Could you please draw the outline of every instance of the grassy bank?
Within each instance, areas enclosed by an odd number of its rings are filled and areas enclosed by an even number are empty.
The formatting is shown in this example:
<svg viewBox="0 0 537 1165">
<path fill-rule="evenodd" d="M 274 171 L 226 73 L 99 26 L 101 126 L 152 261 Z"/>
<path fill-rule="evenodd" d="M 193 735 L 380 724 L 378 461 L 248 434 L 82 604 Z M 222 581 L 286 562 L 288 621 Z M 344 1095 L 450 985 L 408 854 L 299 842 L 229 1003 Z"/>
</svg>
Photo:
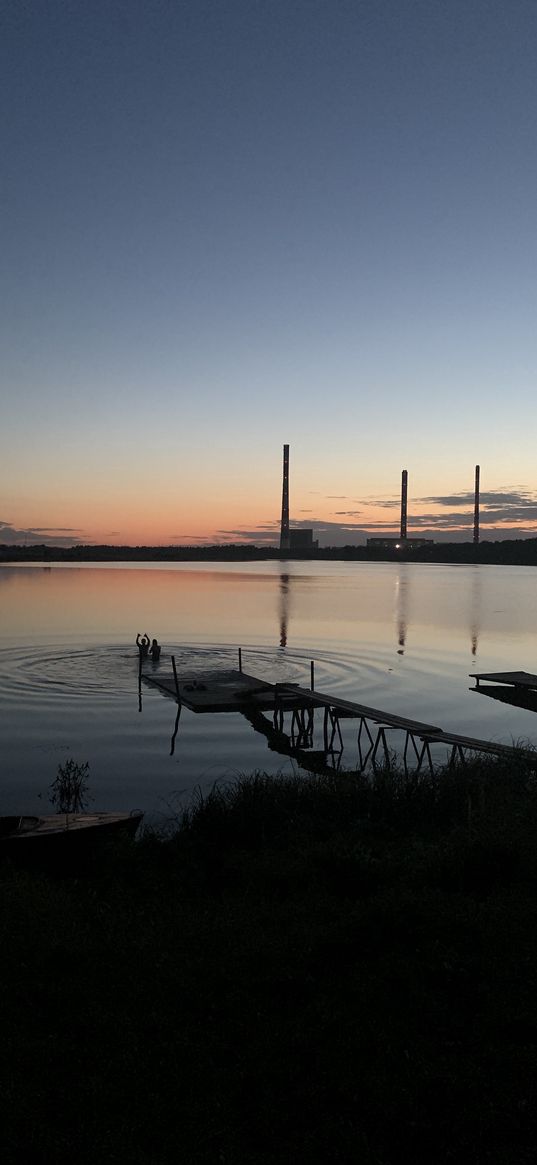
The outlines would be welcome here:
<svg viewBox="0 0 537 1165">
<path fill-rule="evenodd" d="M 93 877 L 54 879 L 4 868 L 0 871 L 2 1144 L 4 1161 L 83 1162 L 287 1163 L 316 1161 L 376 1163 L 469 1161 L 507 1165 L 534 1160 L 537 1147 L 537 784 L 521 765 L 478 764 L 431 777 L 378 776 L 372 783 L 355 776 L 278 779 L 255 776 L 196 801 L 165 841 L 149 836 L 105 862 Z"/>
</svg>

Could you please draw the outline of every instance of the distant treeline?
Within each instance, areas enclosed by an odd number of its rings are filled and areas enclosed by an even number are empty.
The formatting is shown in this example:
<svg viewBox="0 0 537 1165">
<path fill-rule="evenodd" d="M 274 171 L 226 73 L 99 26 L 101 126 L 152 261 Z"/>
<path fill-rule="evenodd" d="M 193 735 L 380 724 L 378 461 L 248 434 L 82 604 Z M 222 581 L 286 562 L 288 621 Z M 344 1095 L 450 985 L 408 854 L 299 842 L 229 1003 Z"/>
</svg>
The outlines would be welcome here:
<svg viewBox="0 0 537 1165">
<path fill-rule="evenodd" d="M 420 547 L 395 550 L 362 546 L 325 547 L 314 551 L 281 551 L 277 548 L 247 544 L 225 544 L 197 546 L 134 546 L 80 545 L 69 547 L 59 547 L 42 544 L 15 546 L 0 543 L 0 562 L 12 562 L 37 561 L 41 562 L 134 561 L 221 561 L 288 560 L 397 561 L 452 563 L 466 564 L 471 563 L 517 565 L 537 565 L 537 538 L 496 541 L 483 541 L 476 546 L 473 542 L 431 543 Z"/>
</svg>

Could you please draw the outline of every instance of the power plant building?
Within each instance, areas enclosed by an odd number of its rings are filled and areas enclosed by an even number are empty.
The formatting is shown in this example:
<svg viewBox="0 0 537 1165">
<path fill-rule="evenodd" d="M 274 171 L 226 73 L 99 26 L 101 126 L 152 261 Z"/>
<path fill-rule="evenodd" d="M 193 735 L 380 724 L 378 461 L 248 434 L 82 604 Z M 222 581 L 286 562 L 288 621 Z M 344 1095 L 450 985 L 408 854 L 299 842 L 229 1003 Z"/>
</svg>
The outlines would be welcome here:
<svg viewBox="0 0 537 1165">
<path fill-rule="evenodd" d="M 425 545 L 429 545 L 433 543 L 433 539 L 408 537 L 404 538 L 393 536 L 381 536 L 377 537 L 371 537 L 367 539 L 367 547 L 371 549 L 391 549 L 395 550 L 408 549 L 414 549 Z"/>
<path fill-rule="evenodd" d="M 313 535 L 314 531 L 310 528 L 300 528 L 296 529 L 290 529 L 289 534 L 289 549 L 293 551 L 312 551 L 318 549 L 318 540 L 314 540 Z"/>
</svg>

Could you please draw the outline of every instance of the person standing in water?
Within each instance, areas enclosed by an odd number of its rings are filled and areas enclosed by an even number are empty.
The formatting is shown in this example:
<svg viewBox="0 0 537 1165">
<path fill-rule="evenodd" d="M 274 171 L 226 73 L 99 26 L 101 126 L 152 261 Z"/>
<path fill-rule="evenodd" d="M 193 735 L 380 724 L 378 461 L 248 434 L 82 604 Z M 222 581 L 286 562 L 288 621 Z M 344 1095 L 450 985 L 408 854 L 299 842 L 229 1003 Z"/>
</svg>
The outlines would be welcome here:
<svg viewBox="0 0 537 1165">
<path fill-rule="evenodd" d="M 161 647 L 158 643 L 156 639 L 152 639 L 151 646 L 149 652 L 153 662 L 158 662 L 160 658 L 161 651 Z"/>
<path fill-rule="evenodd" d="M 136 644 L 139 650 L 140 654 L 142 658 L 146 658 L 148 654 L 150 645 L 150 639 L 146 632 L 142 637 L 139 632 L 137 633 Z"/>
</svg>

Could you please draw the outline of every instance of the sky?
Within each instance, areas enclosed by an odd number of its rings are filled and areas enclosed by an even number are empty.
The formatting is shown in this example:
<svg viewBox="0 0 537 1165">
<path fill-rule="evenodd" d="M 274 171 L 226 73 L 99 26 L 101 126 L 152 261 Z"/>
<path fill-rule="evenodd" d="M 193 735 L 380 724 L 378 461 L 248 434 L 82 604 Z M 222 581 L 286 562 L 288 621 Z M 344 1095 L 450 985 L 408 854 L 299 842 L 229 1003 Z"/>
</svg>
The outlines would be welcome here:
<svg viewBox="0 0 537 1165">
<path fill-rule="evenodd" d="M 314 528 L 322 546 L 362 542 L 371 535 L 398 531 L 401 469 L 409 470 L 408 534 L 462 540 L 472 535 L 474 464 L 481 464 L 481 537 L 537 536 L 536 409 L 537 4 L 530 0 L 125 0 L 3 0 L 0 42 L 1 129 L 1 319 L 0 542 L 182 544 L 278 540 L 283 443 L 290 444 L 290 524 Z"/>
</svg>

